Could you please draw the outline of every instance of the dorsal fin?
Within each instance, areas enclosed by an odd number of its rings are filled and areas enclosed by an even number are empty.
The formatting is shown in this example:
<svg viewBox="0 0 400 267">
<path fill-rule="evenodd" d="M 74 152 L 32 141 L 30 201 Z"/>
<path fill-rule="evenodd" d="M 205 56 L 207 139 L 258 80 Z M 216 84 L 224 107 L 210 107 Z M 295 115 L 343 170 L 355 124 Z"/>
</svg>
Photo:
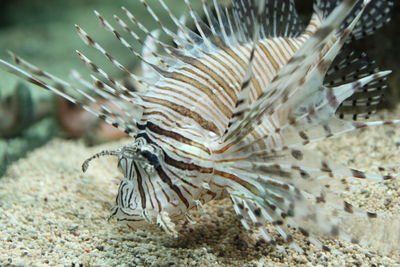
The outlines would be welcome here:
<svg viewBox="0 0 400 267">
<path fill-rule="evenodd" d="M 185 51 L 185 52 L 194 56 L 193 53 L 194 51 L 201 52 L 198 48 L 197 44 L 198 42 L 198 36 L 192 32 L 179 22 L 179 21 L 173 14 L 165 3 L 160 2 L 165 10 L 167 11 L 170 17 L 178 28 L 182 32 L 186 33 L 186 38 L 181 38 L 176 34 L 166 27 L 164 23 L 160 19 L 151 6 L 147 2 L 146 0 L 139 0 L 144 6 L 149 14 L 160 27 L 162 31 L 174 41 L 181 50 Z"/>
<path fill-rule="evenodd" d="M 264 13 L 265 3 L 266 0 L 260 0 L 256 16 L 256 20 L 254 26 L 252 41 L 252 45 L 251 47 L 249 59 L 245 71 L 245 75 L 242 80 L 240 87 L 240 91 L 239 92 L 234 110 L 233 109 L 231 120 L 229 121 L 227 129 L 225 133 L 226 136 L 229 136 L 229 130 L 232 129 L 231 127 L 234 122 L 243 119 L 244 111 L 249 108 L 250 103 L 250 99 L 251 81 L 253 77 L 253 62 L 257 46 L 257 43 L 259 39 L 262 20 L 262 14 Z"/>
<path fill-rule="evenodd" d="M 261 38 L 287 37 L 295 37 L 301 34 L 304 30 L 304 26 L 296 10 L 294 0 L 283 0 L 277 1 L 265 0 L 265 6 L 261 14 L 260 35 Z M 246 39 L 245 41 L 251 41 L 253 35 L 253 31 L 258 15 L 258 6 L 257 1 L 247 0 L 241 1 L 233 1 L 233 8 L 238 11 L 238 18 Z"/>
<path fill-rule="evenodd" d="M 170 49 L 173 47 L 163 42 L 154 36 L 151 31 L 138 20 L 128 9 L 123 6 L 121 7 L 125 14 L 133 25 L 137 26 L 137 28 L 147 36 L 149 36 L 153 38 L 159 46 L 161 46 L 167 54 L 171 54 Z M 140 39 L 139 34 L 134 30 L 127 25 L 122 19 L 117 16 L 114 16 L 114 18 L 118 23 L 125 31 L 129 32 L 131 36 L 135 39 L 139 41 Z"/>
<path fill-rule="evenodd" d="M 147 36 L 144 42 L 145 45 L 143 46 L 141 56 L 149 62 L 154 65 L 159 64 L 168 64 L 166 63 L 161 63 L 162 59 L 158 56 L 157 51 L 157 46 L 156 42 L 152 36 Z M 141 68 L 143 76 L 147 79 L 152 79 L 158 76 L 158 72 L 154 71 L 154 69 L 147 64 L 143 62 L 142 61 Z M 159 32 L 158 30 L 154 30 L 151 34 L 157 38 L 159 37 Z M 168 68 L 172 66 L 166 65 L 167 69 Z"/>
<path fill-rule="evenodd" d="M 134 49 L 116 29 L 98 12 L 94 11 L 95 14 L 98 18 L 100 22 L 100 25 L 107 31 L 111 32 L 121 44 L 125 47 L 136 57 L 143 63 L 154 69 L 157 73 L 162 68 L 161 66 L 157 66 L 143 58 L 141 54 Z"/>
<path fill-rule="evenodd" d="M 79 26 L 75 24 L 75 27 L 77 31 L 79 36 L 85 44 L 91 47 L 92 47 L 98 51 L 116 67 L 122 71 L 129 75 L 129 77 L 135 81 L 136 82 L 145 86 L 150 84 L 144 80 L 136 75 L 125 66 L 116 59 L 111 55 L 98 43 L 90 36 Z"/>
<path fill-rule="evenodd" d="M 151 42 L 149 41 L 150 42 L 143 41 L 143 39 L 139 37 L 137 33 L 130 28 L 123 20 L 116 15 L 113 15 L 114 19 L 124 31 L 128 32 L 138 43 L 142 45 L 142 49 L 148 51 L 146 52 L 151 53 L 152 58 L 153 58 L 163 67 L 168 68 L 172 66 L 166 61 L 171 59 L 170 58 L 166 59 L 166 57 L 156 53 L 157 47 L 157 45 L 163 47 L 164 43 L 160 42 L 159 39 L 159 30 L 155 30 L 146 35 L 147 37 L 146 41 L 147 40 L 151 40 Z M 168 49 L 164 48 L 168 55 Z"/>
<path fill-rule="evenodd" d="M 285 0 L 277 1 L 267 0 L 262 2 L 263 8 L 262 13 L 258 14 L 259 1 L 250 0 L 230 1 L 225 5 L 220 4 L 217 0 L 212 0 L 213 6 L 209 5 L 208 1 L 202 0 L 202 4 L 205 18 L 208 23 L 203 22 L 198 13 L 194 11 L 189 1 L 184 0 L 189 9 L 192 18 L 200 35 L 196 37 L 202 42 L 195 42 L 199 45 L 204 44 L 204 48 L 209 50 L 220 47 L 226 47 L 243 43 L 251 43 L 254 36 L 254 29 L 258 19 L 261 22 L 259 28 L 259 37 L 263 39 L 277 37 L 294 37 L 300 35 L 304 27 L 296 11 L 295 7 L 294 0 Z M 174 18 L 174 22 L 180 27 Z"/>
<path fill-rule="evenodd" d="M 243 120 L 241 120 L 225 138 L 225 141 L 236 135 L 235 140 L 240 139 L 252 130 L 252 128 L 257 126 L 262 115 L 266 113 L 271 114 L 275 112 L 276 107 L 287 101 L 292 93 L 298 88 L 298 84 L 302 82 L 307 73 L 319 63 L 321 53 L 336 34 L 338 29 L 344 20 L 351 11 L 357 1 L 350 1 L 342 0 L 341 4 L 334 9 L 321 26 L 319 30 L 307 40 L 304 44 L 278 73 L 270 85 L 270 89 L 264 93 L 260 95 L 258 99 L 253 103 L 251 109 L 247 110 Z"/>
<path fill-rule="evenodd" d="M 209 38 L 212 34 L 210 29 L 202 20 L 198 14 L 193 8 L 190 1 L 189 0 L 185 0 L 185 3 L 188 8 L 189 12 L 190 15 L 195 24 L 196 28 L 200 35 L 206 48 L 206 52 L 207 51 L 213 50 L 214 46 L 212 43 Z"/>
<path fill-rule="evenodd" d="M 267 5 L 262 15 L 264 23 L 262 25 L 262 38 L 281 37 L 296 37 L 302 33 L 304 29 L 304 25 L 299 16 L 296 10 L 295 4 L 293 0 L 283 0 L 279 1 L 267 1 Z"/>
<path fill-rule="evenodd" d="M 164 1 L 165 0 L 159 0 L 159 1 L 161 5 L 168 14 L 176 26 L 178 31 L 180 34 L 177 35 L 178 37 L 183 36 L 183 38 L 173 39 L 177 44 L 179 47 L 182 39 L 186 42 L 190 43 L 194 50 L 198 52 L 203 53 L 203 51 L 199 45 L 203 42 L 201 37 L 197 34 L 195 33 L 187 27 L 186 27 L 184 23 L 174 15 L 169 7 Z M 142 0 L 140 1 L 144 2 L 146 1 Z"/>
</svg>

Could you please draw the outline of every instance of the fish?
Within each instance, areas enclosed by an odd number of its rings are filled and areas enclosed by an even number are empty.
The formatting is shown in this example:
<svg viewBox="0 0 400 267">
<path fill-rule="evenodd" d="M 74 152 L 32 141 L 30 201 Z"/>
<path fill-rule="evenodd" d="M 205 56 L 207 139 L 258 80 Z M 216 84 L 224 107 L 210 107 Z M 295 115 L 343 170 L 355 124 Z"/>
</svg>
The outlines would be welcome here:
<svg viewBox="0 0 400 267">
<path fill-rule="evenodd" d="M 146 0 L 140 0 L 147 12 L 159 26 L 159 30 L 151 30 L 126 8 L 122 7 L 125 17 L 113 16 L 118 29 L 96 10 L 95 14 L 101 25 L 128 53 L 141 61 L 142 75 L 136 74 L 108 52 L 80 26 L 75 26 L 78 34 L 85 44 L 105 56 L 109 63 L 117 68 L 134 82 L 140 90 L 132 91 L 80 51 L 76 53 L 92 73 L 87 78 L 75 71 L 72 75 L 74 82 L 65 81 L 11 53 L 15 65 L 0 59 L 0 64 L 8 71 L 77 105 L 130 136 L 132 142 L 116 150 L 104 150 L 85 160 L 81 169 L 86 172 L 92 160 L 105 156 L 116 156 L 122 177 L 111 216 L 134 227 L 146 223 L 159 225 L 168 235 L 177 236 L 176 222 L 189 219 L 190 211 L 216 199 L 230 198 L 235 212 L 244 228 L 250 230 L 256 227 L 265 241 L 275 245 L 276 241 L 266 227 L 271 223 L 287 245 L 300 252 L 305 252 L 294 240 L 293 232 L 301 233 L 308 242 L 323 250 L 330 251 L 329 247 L 321 241 L 320 235 L 338 238 L 353 243 L 362 243 L 346 224 L 354 218 L 369 221 L 380 217 L 377 213 L 361 210 L 341 198 L 340 193 L 346 191 L 350 180 L 388 181 L 397 178 L 396 174 L 367 173 L 323 158 L 309 148 L 311 143 L 335 137 L 348 132 L 373 126 L 399 124 L 400 120 L 368 121 L 382 101 L 389 71 L 381 71 L 374 62 L 370 62 L 366 53 L 360 53 L 350 48 L 351 41 L 368 37 L 390 20 L 393 0 L 315 0 L 311 20 L 305 24 L 297 12 L 294 0 L 230 0 L 226 6 L 216 0 L 201 0 L 201 10 L 196 10 L 190 0 L 183 0 L 188 10 L 187 16 L 177 17 L 163 0 L 158 1 L 176 27 L 176 31 L 169 29 Z M 161 33 L 173 40 L 174 44 L 166 43 L 159 37 Z M 143 51 L 134 50 L 133 41 L 142 44 Z"/>
</svg>

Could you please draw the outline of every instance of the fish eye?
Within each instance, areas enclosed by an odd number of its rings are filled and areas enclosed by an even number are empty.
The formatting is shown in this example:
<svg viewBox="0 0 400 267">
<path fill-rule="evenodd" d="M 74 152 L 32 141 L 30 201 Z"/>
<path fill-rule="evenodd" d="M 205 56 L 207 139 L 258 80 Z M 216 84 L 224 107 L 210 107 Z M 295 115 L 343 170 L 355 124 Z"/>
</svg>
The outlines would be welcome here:
<svg viewBox="0 0 400 267">
<path fill-rule="evenodd" d="M 147 159 L 149 163 L 150 164 L 155 167 L 158 167 L 160 164 L 159 160 L 156 154 L 153 153 L 147 150 L 143 150 L 145 151 L 141 151 L 143 152 L 141 153 L 143 157 Z"/>
<path fill-rule="evenodd" d="M 133 145 L 129 145 L 124 147 L 121 154 L 118 162 L 118 166 L 123 169 L 127 168 L 128 163 L 127 162 L 132 160 L 141 165 L 142 167 L 147 169 L 149 167 L 153 168 L 157 168 L 160 164 L 160 159 L 162 155 L 157 147 L 151 144 L 148 144 L 142 140 L 137 140 Z"/>
</svg>

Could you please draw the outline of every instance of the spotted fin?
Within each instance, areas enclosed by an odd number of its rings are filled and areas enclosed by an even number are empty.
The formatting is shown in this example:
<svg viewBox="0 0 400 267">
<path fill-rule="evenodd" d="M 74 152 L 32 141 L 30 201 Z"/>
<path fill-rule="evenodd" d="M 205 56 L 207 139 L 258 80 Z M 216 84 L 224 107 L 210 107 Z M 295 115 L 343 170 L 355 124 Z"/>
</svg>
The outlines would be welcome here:
<svg viewBox="0 0 400 267">
<path fill-rule="evenodd" d="M 289 61 L 278 73 L 270 85 L 270 89 L 260 95 L 258 99 L 253 104 L 251 108 L 247 110 L 243 120 L 238 121 L 232 125 L 233 128 L 225 138 L 226 141 L 234 136 L 236 137 L 232 140 L 241 139 L 255 127 L 264 114 L 273 114 L 277 107 L 287 102 L 293 93 L 298 91 L 299 84 L 304 84 L 304 78 L 310 70 L 318 65 L 321 60 L 320 56 L 323 51 L 326 51 L 326 47 L 332 40 L 335 36 L 338 28 L 357 1 L 343 1 L 325 20 L 318 31 L 307 40 Z M 328 65 L 328 62 L 324 62 L 324 65 Z M 313 83 L 318 85 L 318 82 Z M 315 85 L 312 89 L 315 90 Z"/>
<path fill-rule="evenodd" d="M 381 79 L 391 72 L 380 72 L 363 78 L 357 81 L 332 88 L 327 87 L 323 87 L 308 99 L 304 99 L 304 102 L 293 111 L 289 117 L 293 119 L 287 120 L 282 124 L 271 129 L 269 133 L 265 135 L 250 141 L 241 140 L 228 151 L 233 154 L 242 151 L 257 151 L 258 144 L 263 144 L 267 145 L 271 142 L 271 149 L 278 151 L 282 149 L 293 148 L 340 135 L 350 131 L 369 126 L 399 123 L 395 121 L 360 123 L 342 120 L 335 117 L 334 114 L 341 103 L 359 89 L 370 83 Z M 278 120 L 276 113 L 271 119 Z"/>
<path fill-rule="evenodd" d="M 373 212 L 366 212 L 356 207 L 341 198 L 340 194 L 347 193 L 350 179 L 368 180 L 387 180 L 393 177 L 389 175 L 370 174 L 340 165 L 321 158 L 310 151 L 291 150 L 279 153 L 268 152 L 264 154 L 260 152 L 225 164 L 225 171 L 252 184 L 249 190 L 244 190 L 236 185 L 236 190 L 231 188 L 230 193 L 234 203 L 236 212 L 243 223 L 246 218 L 254 224 L 257 228 L 262 229 L 268 223 L 272 223 L 276 228 L 279 234 L 298 251 L 303 251 L 294 242 L 290 228 L 300 232 L 313 244 L 325 250 L 330 250 L 327 246 L 319 242 L 316 238 L 321 234 L 340 238 L 348 242 L 359 243 L 366 245 L 372 242 L 369 235 L 369 228 L 380 215 Z M 272 242 L 271 234 L 261 232 L 267 242 Z M 353 224 L 363 228 L 355 231 Z"/>
<path fill-rule="evenodd" d="M 336 112 L 337 116 L 342 119 L 357 120 L 361 120 L 368 119 L 371 114 L 375 113 L 378 107 L 382 103 L 387 87 L 387 77 L 381 77 L 381 78 L 373 80 L 357 89 L 352 96 L 351 96 L 342 103 Z M 324 85 L 331 88 L 358 80 L 372 74 L 380 72 L 374 61 L 369 60 L 368 56 L 364 53 L 360 53 L 352 51 L 348 47 L 342 51 L 335 60 L 325 76 Z"/>
<path fill-rule="evenodd" d="M 262 24 L 262 15 L 264 12 L 265 5 L 265 1 L 260 1 L 257 12 L 255 15 L 258 20 L 254 21 L 253 37 L 251 41 L 251 47 L 249 59 L 245 70 L 245 74 L 240 85 L 240 90 L 238 94 L 236 103 L 232 113 L 232 117 L 228 124 L 227 132 L 224 134 L 228 134 L 231 124 L 236 120 L 240 120 L 244 114 L 244 110 L 248 109 L 250 103 L 251 83 L 253 76 L 253 63 L 257 47 L 257 43 L 260 36 L 260 28 Z M 246 10 L 245 8 L 241 10 Z"/>
<path fill-rule="evenodd" d="M 292 247 L 300 253 L 304 253 L 303 249 L 299 247 L 297 243 L 294 240 L 290 231 L 284 223 L 284 220 L 278 210 L 278 212 L 269 205 L 260 205 L 255 201 L 244 197 L 231 195 L 231 198 L 234 204 L 234 209 L 236 213 L 239 217 L 243 226 L 248 230 L 252 230 L 248 223 L 249 220 L 261 233 L 263 239 L 267 242 L 271 244 L 275 244 L 277 242 L 273 238 L 271 234 L 266 230 L 265 226 L 270 223 L 274 225 L 277 230 L 282 238 Z"/>
<path fill-rule="evenodd" d="M 349 42 L 353 39 L 360 39 L 373 34 L 377 30 L 390 21 L 390 14 L 395 1 L 392 0 L 372 0 L 368 7 L 365 10 L 359 22 L 355 27 L 351 35 Z M 327 17 L 340 2 L 340 0 L 318 0 L 315 5 L 315 9 L 318 10 L 322 17 Z M 356 5 L 354 9 L 348 16 L 342 24 L 340 28 L 343 30 L 348 26 L 355 17 L 357 13 L 361 11 L 363 3 L 361 0 Z"/>
</svg>

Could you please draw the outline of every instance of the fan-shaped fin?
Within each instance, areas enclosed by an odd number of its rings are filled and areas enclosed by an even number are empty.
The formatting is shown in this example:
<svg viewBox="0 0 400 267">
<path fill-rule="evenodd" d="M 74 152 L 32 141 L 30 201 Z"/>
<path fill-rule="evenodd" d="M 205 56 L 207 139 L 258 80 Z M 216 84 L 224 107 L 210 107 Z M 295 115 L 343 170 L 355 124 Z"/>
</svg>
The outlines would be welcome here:
<svg viewBox="0 0 400 267">
<path fill-rule="evenodd" d="M 338 117 L 342 119 L 359 120 L 368 119 L 370 115 L 376 112 L 378 105 L 382 102 L 387 86 L 387 77 L 381 77 L 383 78 L 373 80 L 357 89 L 352 96 L 345 100 L 338 109 L 336 113 Z M 352 51 L 347 46 L 337 57 L 328 71 L 324 81 L 325 86 L 332 87 L 355 81 L 372 74 L 379 72 L 379 70 L 374 61 L 370 61 L 365 53 L 359 53 Z"/>
<path fill-rule="evenodd" d="M 235 153 L 235 151 L 251 150 L 256 148 L 259 143 L 268 144 L 270 141 L 276 151 L 284 147 L 294 147 L 336 136 L 355 129 L 360 125 L 355 123 L 339 120 L 332 116 L 342 102 L 355 92 L 374 81 L 379 81 L 391 72 L 379 72 L 361 79 L 352 83 L 346 84 L 333 88 L 323 87 L 308 98 L 305 98 L 302 103 L 288 115 L 291 119 L 283 121 L 281 125 L 275 126 L 267 135 L 259 137 L 250 141 L 246 139 L 240 141 L 229 149 L 230 153 Z M 278 147 L 275 141 L 276 137 L 281 141 Z M 274 114 L 270 119 L 279 120 L 274 118 L 278 114 Z"/>
<path fill-rule="evenodd" d="M 135 56 L 139 59 L 140 59 L 142 63 L 146 64 L 150 67 L 154 69 L 156 72 L 163 68 L 158 66 L 157 66 L 143 58 L 141 54 L 135 50 L 133 48 L 122 36 L 118 31 L 114 29 L 111 25 L 101 14 L 96 11 L 95 12 L 95 13 L 98 18 L 100 22 L 100 25 L 106 30 L 114 34 L 114 35 L 121 44 L 125 47 Z M 134 80 L 137 81 L 137 79 Z"/>
<path fill-rule="evenodd" d="M 316 76 L 311 76 L 307 84 L 312 83 L 313 85 L 307 93 L 311 93 L 311 91 L 319 89 L 314 85 L 318 85 L 318 78 L 322 81 L 323 75 L 328 69 L 332 61 L 324 60 L 324 56 L 334 58 L 335 53 L 342 44 L 341 40 L 332 48 L 328 46 L 328 51 L 327 46 L 335 36 L 338 28 L 356 2 L 343 1 L 329 16 L 324 22 L 320 29 L 306 41 L 304 45 L 300 48 L 287 64 L 280 70 L 273 81 L 271 82 L 270 89 L 260 95 L 251 108 L 245 112 L 244 119 L 232 124 L 233 128 L 225 138 L 226 141 L 234 136 L 237 139 L 241 139 L 255 127 L 263 114 L 273 114 L 276 110 L 278 106 L 284 105 L 295 92 L 300 92 L 299 88 L 305 88 L 305 78 L 310 70 L 317 68 L 316 72 Z M 348 36 L 348 32 L 345 32 L 343 39 Z M 304 90 L 298 96 L 305 95 Z"/>
<path fill-rule="evenodd" d="M 370 220 L 376 220 L 379 214 L 372 212 L 366 212 L 353 206 L 349 202 L 342 200 L 339 194 L 347 191 L 349 176 L 358 179 L 387 180 L 390 175 L 369 174 L 327 161 L 309 151 L 292 150 L 275 154 L 270 152 L 262 153 L 256 153 L 246 158 L 241 157 L 236 161 L 224 164 L 224 170 L 248 181 L 253 177 L 253 184 L 258 183 L 254 188 L 264 187 L 262 191 L 253 190 L 249 193 L 232 189 L 231 195 L 236 198 L 234 202 L 236 206 L 237 213 L 246 216 L 259 227 L 267 222 L 272 223 L 279 228 L 278 231 L 286 240 L 291 241 L 290 232 L 280 226 L 288 225 L 299 231 L 314 244 L 322 249 L 329 250 L 329 248 L 317 241 L 315 236 L 322 234 L 333 236 L 354 243 L 371 241 L 367 235 Z M 355 232 L 353 228 L 348 228 L 355 221 L 357 225 L 365 227 L 363 231 Z"/>
<path fill-rule="evenodd" d="M 365 10 L 359 22 L 355 27 L 351 35 L 353 39 L 360 39 L 366 36 L 371 35 L 377 30 L 390 21 L 390 15 L 391 9 L 394 4 L 393 0 L 372 0 L 371 2 Z M 327 17 L 330 13 L 341 1 L 339 0 L 317 0 L 315 5 L 315 9 L 318 10 L 322 17 Z M 360 11 L 362 9 L 363 1 L 359 1 L 354 9 L 348 16 L 341 26 L 342 30 L 346 28 Z"/>
<path fill-rule="evenodd" d="M 232 117 L 229 122 L 227 130 L 228 131 L 224 134 L 229 136 L 229 131 L 230 127 L 235 120 L 240 120 L 243 116 L 245 114 L 244 111 L 249 108 L 250 102 L 251 81 L 253 78 L 253 63 L 259 37 L 260 33 L 260 29 L 262 21 L 262 16 L 261 16 L 264 11 L 265 5 L 265 0 L 261 0 L 258 4 L 259 4 L 258 8 L 258 12 L 256 14 L 257 20 L 255 21 L 253 33 L 252 44 L 249 59 L 245 71 L 245 75 L 241 82 L 240 89 L 235 106 L 232 113 Z"/>
</svg>

